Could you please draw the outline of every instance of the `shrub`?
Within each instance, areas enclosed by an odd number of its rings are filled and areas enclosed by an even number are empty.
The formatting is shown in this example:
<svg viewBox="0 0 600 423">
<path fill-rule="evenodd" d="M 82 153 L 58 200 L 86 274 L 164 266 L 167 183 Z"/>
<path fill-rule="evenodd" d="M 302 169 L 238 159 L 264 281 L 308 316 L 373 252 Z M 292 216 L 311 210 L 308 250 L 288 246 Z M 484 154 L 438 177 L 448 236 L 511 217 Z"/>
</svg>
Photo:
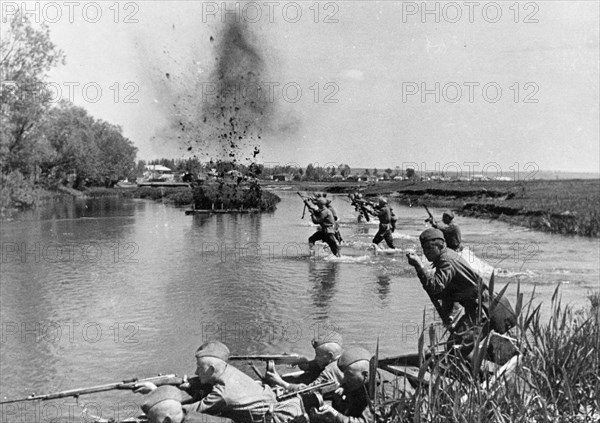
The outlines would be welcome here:
<svg viewBox="0 0 600 423">
<path fill-rule="evenodd" d="M 2 191 L 2 195 L 0 197 L 0 209 L 12 208 L 25 209 L 35 207 L 37 199 L 37 193 L 34 184 L 29 181 L 18 171 L 14 171 L 7 175 L 0 175 L 0 187 Z"/>
</svg>

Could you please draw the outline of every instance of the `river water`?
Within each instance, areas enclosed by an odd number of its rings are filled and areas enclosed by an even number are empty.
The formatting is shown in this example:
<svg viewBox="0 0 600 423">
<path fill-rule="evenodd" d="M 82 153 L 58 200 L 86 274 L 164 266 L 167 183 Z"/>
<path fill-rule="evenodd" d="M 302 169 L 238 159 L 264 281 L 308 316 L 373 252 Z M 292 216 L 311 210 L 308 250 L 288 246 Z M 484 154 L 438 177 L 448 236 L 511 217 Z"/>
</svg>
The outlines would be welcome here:
<svg viewBox="0 0 600 423">
<path fill-rule="evenodd" d="M 328 257 L 326 251 L 318 248 L 316 257 L 309 257 L 306 240 L 314 231 L 308 216 L 301 220 L 302 202 L 290 191 L 277 193 L 283 198 L 274 214 L 186 216 L 180 208 L 145 200 L 107 198 L 59 204 L 22 215 L 15 220 L 1 222 L 2 268 L 0 279 L 1 360 L 0 398 L 12 398 L 113 382 L 133 376 L 146 377 L 161 373 L 194 373 L 193 351 L 208 338 L 224 341 L 234 353 L 269 353 L 296 352 L 311 355 L 310 339 L 319 331 L 341 331 L 346 344 L 361 345 L 373 351 L 379 336 L 381 357 L 416 351 L 420 328 L 434 320 L 433 310 L 404 254 L 373 254 L 367 247 L 378 226 L 374 223 L 357 224 L 355 211 L 343 197 L 333 197 L 346 243 L 340 259 Z M 509 297 L 514 299 L 518 279 L 527 300 L 535 288 L 535 300 L 547 305 L 558 283 L 564 301 L 583 308 L 590 291 L 600 288 L 599 240 L 544 234 L 498 222 L 458 217 L 466 245 L 478 256 L 497 266 L 500 286 L 510 282 Z M 80 421 L 80 411 L 69 398 L 56 401 L 2 406 L 2 422 Z M 126 392 L 112 392 L 80 397 L 92 415 L 122 418 L 135 414 L 142 397 Z M 394 242 L 404 250 L 417 249 L 418 234 L 424 229 L 425 210 L 392 204 L 399 219 Z M 443 210 L 431 210 L 437 216 Z"/>
</svg>

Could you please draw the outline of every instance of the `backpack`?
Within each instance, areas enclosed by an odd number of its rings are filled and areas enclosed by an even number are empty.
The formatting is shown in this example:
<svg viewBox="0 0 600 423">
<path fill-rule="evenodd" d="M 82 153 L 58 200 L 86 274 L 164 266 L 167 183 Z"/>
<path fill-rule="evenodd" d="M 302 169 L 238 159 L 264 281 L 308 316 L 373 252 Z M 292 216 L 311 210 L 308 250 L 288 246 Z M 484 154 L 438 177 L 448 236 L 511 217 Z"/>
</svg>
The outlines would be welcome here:
<svg viewBox="0 0 600 423">
<path fill-rule="evenodd" d="M 392 208 L 390 208 L 390 215 L 391 213 L 390 219 L 391 231 L 394 232 L 396 228 L 397 217 L 396 216 L 394 213 Z"/>
</svg>

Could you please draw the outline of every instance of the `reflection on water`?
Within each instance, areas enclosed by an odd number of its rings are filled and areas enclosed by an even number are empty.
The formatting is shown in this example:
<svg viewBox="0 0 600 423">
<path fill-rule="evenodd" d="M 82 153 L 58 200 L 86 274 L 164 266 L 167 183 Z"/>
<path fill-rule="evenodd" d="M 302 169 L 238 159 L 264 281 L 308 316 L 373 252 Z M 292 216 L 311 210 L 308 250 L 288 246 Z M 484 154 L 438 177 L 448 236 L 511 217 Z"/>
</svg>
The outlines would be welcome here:
<svg viewBox="0 0 600 423">
<path fill-rule="evenodd" d="M 329 317 L 329 310 L 336 293 L 336 284 L 338 276 L 338 266 L 341 264 L 334 262 L 321 262 L 313 260 L 308 260 L 308 267 L 309 270 L 308 275 L 309 282 L 312 287 L 311 293 L 316 311 L 316 318 L 319 320 L 327 320 Z"/>
<path fill-rule="evenodd" d="M 377 292 L 379 296 L 379 297 L 382 301 L 386 298 L 390 291 L 390 287 L 391 279 L 389 275 L 378 275 L 377 278 Z"/>
<path fill-rule="evenodd" d="M 317 331 L 333 327 L 341 331 L 346 343 L 374 349 L 376 337 L 380 336 L 382 356 L 415 351 L 424 309 L 427 320 L 433 321 L 433 310 L 404 254 L 374 256 L 367 248 L 378 227 L 375 222 L 357 224 L 354 208 L 333 196 L 346 243 L 340 259 L 308 258 L 307 240 L 315 228 L 305 219 L 300 219 L 302 204 L 295 195 L 285 193 L 276 213 L 264 214 L 186 216 L 180 208 L 143 200 L 98 199 L 63 203 L 21 215 L 17 220 L 2 222 L 2 269 L 0 280 L 2 339 L 0 354 L 0 397 L 12 397 L 116 381 L 129 376 L 148 376 L 161 372 L 191 373 L 194 367 L 193 351 L 206 339 L 220 339 L 237 353 L 296 352 L 311 355 L 310 340 Z M 558 282 L 565 301 L 585 304 L 587 292 L 599 286 L 598 241 L 541 234 L 499 223 L 458 217 L 465 241 L 478 256 L 500 264 L 499 284 L 521 280 L 523 290 L 529 294 L 537 283 L 536 300 L 548 300 Z M 423 210 L 395 205 L 394 210 L 401 220 L 394 241 L 404 249 L 416 248 L 423 225 Z M 93 397 L 99 402 L 138 401 L 140 397 L 124 393 L 109 393 Z"/>
</svg>

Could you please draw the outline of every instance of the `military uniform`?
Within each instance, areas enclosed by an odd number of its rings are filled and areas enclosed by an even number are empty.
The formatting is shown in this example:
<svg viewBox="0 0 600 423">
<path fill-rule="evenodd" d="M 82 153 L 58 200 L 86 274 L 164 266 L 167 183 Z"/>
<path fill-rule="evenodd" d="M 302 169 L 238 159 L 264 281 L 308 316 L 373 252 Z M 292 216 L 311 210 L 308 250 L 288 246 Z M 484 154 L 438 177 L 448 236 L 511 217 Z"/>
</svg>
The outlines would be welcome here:
<svg viewBox="0 0 600 423">
<path fill-rule="evenodd" d="M 442 302 L 441 312 L 443 321 L 449 318 L 456 302 L 464 308 L 465 314 L 454 326 L 454 333 L 468 330 L 478 322 L 478 308 L 479 294 L 482 299 L 482 315 L 483 323 L 489 322 L 489 328 L 503 334 L 516 324 L 516 318 L 513 310 L 507 298 L 503 296 L 490 315 L 489 290 L 481 278 L 462 257 L 452 250 L 445 248 L 433 263 L 435 270 L 433 274 L 417 270 L 418 276 L 424 288 L 433 300 Z M 430 229 L 421 234 L 421 240 L 433 236 L 444 237 L 438 229 Z M 429 235 L 437 231 L 440 235 Z"/>
<path fill-rule="evenodd" d="M 276 395 L 270 387 L 258 383 L 247 375 L 231 365 L 227 364 L 229 356 L 229 350 L 224 344 L 215 341 L 203 344 L 197 351 L 195 357 L 199 360 L 205 357 L 214 357 L 224 362 L 224 367 L 219 367 L 220 373 L 211 376 L 210 385 L 212 385 L 211 391 L 199 401 L 183 406 L 186 416 L 192 417 L 196 413 L 204 413 L 230 419 L 237 423 L 288 423 L 296 417 L 304 415 L 304 409 L 300 398 L 293 398 L 287 401 L 277 402 Z"/>
<path fill-rule="evenodd" d="M 303 367 L 304 373 L 296 379 L 286 379 L 289 384 L 285 389 L 289 391 L 295 391 L 310 386 L 315 386 L 332 380 L 336 382 L 336 388 L 340 386 L 343 378 L 343 374 L 337 365 L 338 357 L 331 357 L 335 359 L 323 368 L 317 363 L 316 359 L 308 362 L 306 368 Z M 337 344 L 341 350 L 343 341 L 341 335 L 334 331 L 328 331 L 320 333 L 311 341 L 312 345 L 315 350 L 319 347 L 326 344 Z"/>
<path fill-rule="evenodd" d="M 354 391 L 348 393 L 342 396 L 336 396 L 332 403 L 333 408 L 340 413 L 337 417 L 336 415 L 335 423 L 372 423 L 374 420 L 374 415 L 373 410 L 366 386 L 362 386 L 362 387 Z"/>
<path fill-rule="evenodd" d="M 385 204 L 375 209 L 374 215 L 379 218 L 379 229 L 372 241 L 373 244 L 378 244 L 384 239 L 389 248 L 395 248 L 393 243 L 392 232 L 392 212 L 390 207 L 386 204 Z"/>
<path fill-rule="evenodd" d="M 338 217 L 336 211 L 332 205 L 332 204 L 331 200 L 327 199 L 327 207 L 331 212 L 333 216 L 334 220 L 334 225 L 335 231 L 334 235 L 337 242 L 340 244 L 344 241 L 339 230 Z"/>
<path fill-rule="evenodd" d="M 287 387 L 287 391 L 296 391 L 308 387 L 316 386 L 323 383 L 331 381 L 335 381 L 338 387 L 340 386 L 343 378 L 343 374 L 337 365 L 337 359 L 328 365 L 323 369 L 319 369 L 318 367 L 314 366 L 305 372 L 304 374 L 297 378 L 292 380 L 287 380 L 291 384 Z"/>
<path fill-rule="evenodd" d="M 322 241 L 327 243 L 333 255 L 339 256 L 339 248 L 335 236 L 336 231 L 335 226 L 336 225 L 335 220 L 331 211 L 324 207 L 324 208 L 314 211 L 312 215 L 312 219 L 313 223 L 320 225 L 320 229 L 309 238 L 309 244 L 313 245 L 317 241 Z"/>
<path fill-rule="evenodd" d="M 293 398 L 282 403 L 277 402 L 275 394 L 270 387 L 262 385 L 231 365 L 227 365 L 225 371 L 219 376 L 210 393 L 200 401 L 183 407 L 187 415 L 194 412 L 198 412 L 228 418 L 237 423 L 255 423 L 266 422 L 283 423 L 288 422 L 294 418 L 302 415 L 304 411 L 299 398 Z"/>
<path fill-rule="evenodd" d="M 458 226 L 453 223 L 446 225 L 438 225 L 436 224 L 432 226 L 441 230 L 444 236 L 447 247 L 455 251 L 459 251 L 462 250 L 461 240 L 461 232 Z"/>
<path fill-rule="evenodd" d="M 443 213 L 444 224 L 440 224 L 433 220 L 433 218 L 429 219 L 431 223 L 432 227 L 438 229 L 442 231 L 447 247 L 455 251 L 459 251 L 462 250 L 461 242 L 462 242 L 461 232 L 459 228 L 456 224 L 452 223 L 454 216 L 453 212 L 449 210 Z"/>
</svg>

